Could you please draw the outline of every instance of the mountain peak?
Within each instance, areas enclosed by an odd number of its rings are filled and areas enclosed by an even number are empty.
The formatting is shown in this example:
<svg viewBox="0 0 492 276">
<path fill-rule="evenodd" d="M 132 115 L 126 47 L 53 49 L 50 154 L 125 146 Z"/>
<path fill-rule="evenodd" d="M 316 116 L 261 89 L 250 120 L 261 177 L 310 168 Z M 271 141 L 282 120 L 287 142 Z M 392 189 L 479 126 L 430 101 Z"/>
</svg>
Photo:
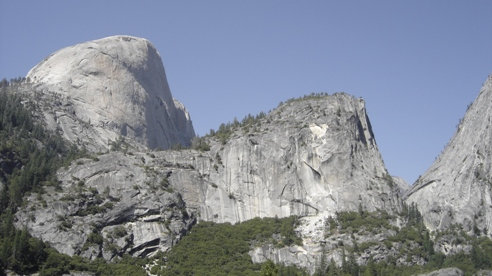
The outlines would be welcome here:
<svg viewBox="0 0 492 276">
<path fill-rule="evenodd" d="M 60 98 L 63 103 L 59 110 L 45 112 L 44 116 L 53 129 L 61 129 L 64 136 L 71 141 L 79 141 L 90 149 L 99 150 L 107 148 L 111 142 L 117 140 L 121 136 L 129 138 L 133 142 L 151 148 L 168 148 L 175 144 L 189 145 L 194 133 L 191 121 L 183 106 L 177 106 L 171 94 L 160 55 L 152 44 L 146 39 L 128 36 L 113 36 L 79 44 L 62 49 L 54 53 L 30 70 L 27 77 L 48 103 Z M 70 110 L 65 110 L 68 105 Z M 62 113 L 64 118 L 59 117 Z"/>
<path fill-rule="evenodd" d="M 462 224 L 469 232 L 475 227 L 484 230 L 492 230 L 492 200 L 491 196 L 492 190 L 492 134 L 492 77 L 489 75 L 475 101 L 470 105 L 455 134 L 441 154 L 432 165 L 416 182 L 407 195 L 407 202 L 416 203 L 423 214 L 428 227 L 432 229 L 445 229 L 455 223 Z"/>
</svg>

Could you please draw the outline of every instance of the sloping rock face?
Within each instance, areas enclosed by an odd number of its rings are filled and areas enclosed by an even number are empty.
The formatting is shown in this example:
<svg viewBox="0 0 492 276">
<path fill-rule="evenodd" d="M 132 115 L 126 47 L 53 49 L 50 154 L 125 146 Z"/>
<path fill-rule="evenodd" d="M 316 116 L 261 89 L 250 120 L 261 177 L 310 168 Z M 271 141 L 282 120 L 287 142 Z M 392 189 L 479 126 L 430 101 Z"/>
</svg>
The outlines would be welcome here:
<svg viewBox="0 0 492 276">
<path fill-rule="evenodd" d="M 94 151 L 108 150 L 111 143 L 121 137 L 127 137 L 138 145 L 150 148 L 168 148 L 175 144 L 189 145 L 191 140 L 195 135 L 190 118 L 183 105 L 173 99 L 167 81 L 160 55 L 151 43 L 145 39 L 126 36 L 114 36 L 79 44 L 59 50 L 31 69 L 27 77 L 36 91 L 34 101 L 43 111 L 41 115 L 49 128 L 59 131 L 68 140 Z"/>
<path fill-rule="evenodd" d="M 319 96 L 289 101 L 263 117 L 238 125 L 227 131 L 205 139 L 210 146 L 210 151 L 185 150 L 177 151 L 113 152 L 75 161 L 66 169 L 61 169 L 58 174 L 61 184 L 58 190 L 48 191 L 42 196 L 31 196 L 26 205 L 17 213 L 18 227 L 27 227 L 33 236 L 39 237 L 64 253 L 94 257 L 101 255 L 107 259 L 126 253 L 138 256 L 147 256 L 159 249 L 164 251 L 181 237 L 195 220 L 235 223 L 257 217 L 284 217 L 294 215 L 305 216 L 300 227 L 305 245 L 296 249 L 304 255 L 297 264 L 306 267 L 315 263 L 321 255 L 326 219 L 339 211 L 380 210 L 394 213 L 400 209 L 400 188 L 387 173 L 379 153 L 365 110 L 364 102 L 346 94 L 336 94 L 331 96 Z M 100 233 L 103 239 L 99 244 L 94 244 L 93 233 Z M 265 249 L 261 252 L 266 256 L 279 253 Z"/>
<path fill-rule="evenodd" d="M 32 195 L 26 200 L 27 204 L 16 213 L 17 220 L 16 225 L 20 228 L 26 227 L 32 235 L 48 243 L 60 252 L 70 255 L 80 255 L 90 258 L 103 257 L 108 260 L 126 253 L 135 256 L 150 256 L 158 250 L 165 252 L 185 234 L 196 221 L 193 215 L 187 213 L 185 204 L 180 195 L 171 188 L 168 181 L 170 171 L 165 169 L 168 163 L 159 163 L 160 170 L 156 171 L 156 164 L 149 166 L 153 159 L 147 154 L 126 155 L 120 152 L 113 152 L 90 159 L 79 159 L 66 169 L 61 169 L 57 176 L 61 183 L 58 188 L 47 187 L 44 194 Z"/>
<path fill-rule="evenodd" d="M 399 190 L 385 168 L 377 147 L 365 109 L 364 101 L 343 93 L 330 96 L 314 96 L 287 102 L 265 116 L 249 123 L 245 123 L 231 130 L 226 140 L 220 132 L 214 138 L 208 139 L 211 146 L 206 158 L 201 158 L 206 162 L 193 165 L 201 175 L 202 187 L 197 188 L 194 181 L 177 181 L 175 187 L 183 196 L 189 207 L 194 207 L 199 211 L 200 219 L 219 222 L 238 222 L 257 217 L 284 217 L 292 215 L 333 215 L 336 211 L 356 210 L 363 208 L 368 211 L 383 210 L 393 212 L 400 207 Z"/>
<path fill-rule="evenodd" d="M 423 215 L 426 226 L 432 230 L 439 229 L 445 229 L 452 224 L 457 223 L 462 224 L 466 231 L 472 231 L 475 225 L 483 233 L 491 233 L 492 227 L 492 118 L 492 78 L 490 75 L 482 88 L 478 97 L 469 108 L 452 139 L 441 154 L 425 174 L 420 177 L 408 193 L 406 203 L 415 203 Z"/>
<path fill-rule="evenodd" d="M 460 276 L 464 275 L 463 271 L 457 268 L 452 267 L 450 268 L 445 268 L 428 273 L 424 274 L 420 274 L 417 276 Z"/>
</svg>

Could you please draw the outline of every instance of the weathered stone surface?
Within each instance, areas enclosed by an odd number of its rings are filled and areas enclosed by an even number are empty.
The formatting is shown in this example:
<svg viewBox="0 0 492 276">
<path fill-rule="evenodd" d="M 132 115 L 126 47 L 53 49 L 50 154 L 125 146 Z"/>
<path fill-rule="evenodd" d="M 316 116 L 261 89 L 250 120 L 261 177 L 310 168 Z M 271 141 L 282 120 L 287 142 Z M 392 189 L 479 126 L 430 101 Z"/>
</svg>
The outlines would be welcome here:
<svg viewBox="0 0 492 276">
<path fill-rule="evenodd" d="M 166 171 L 158 171 L 146 165 L 147 160 L 153 159 L 146 154 L 126 155 L 122 153 L 113 152 L 91 159 L 79 159 L 66 169 L 61 169 L 58 173 L 58 178 L 61 182 L 59 189 L 51 187 L 46 189 L 46 193 L 38 196 L 33 195 L 27 198 L 27 205 L 15 214 L 18 220 L 16 224 L 19 228 L 26 227 L 32 235 L 45 241 L 59 251 L 71 255 L 77 254 L 90 258 L 103 257 L 108 260 L 127 252 L 134 256 L 149 256 L 158 250 L 166 251 L 184 235 L 195 221 L 194 216 L 187 213 L 185 204 L 178 193 L 172 191 L 167 181 Z M 100 237 L 100 243 L 94 237 Z"/>
<path fill-rule="evenodd" d="M 95 151 L 105 150 L 109 148 L 112 141 L 116 141 L 120 136 L 128 137 L 131 142 L 151 148 L 168 148 L 175 144 L 189 145 L 194 133 L 189 115 L 182 104 L 173 99 L 169 88 L 160 55 L 151 43 L 145 39 L 127 36 L 114 36 L 79 44 L 59 50 L 31 69 L 27 76 L 36 91 L 34 102 L 42 112 L 40 115 L 51 129 L 60 131 L 66 139 Z"/>
<path fill-rule="evenodd" d="M 434 240 L 434 252 L 440 252 L 446 255 L 454 255 L 459 253 L 463 253 L 468 254 L 472 251 L 472 244 L 463 237 L 456 233 L 451 234 L 444 234 L 440 236 Z"/>
<path fill-rule="evenodd" d="M 250 125 L 236 128 L 225 143 L 210 138 L 211 150 L 197 158 L 193 165 L 202 177 L 203 183 L 209 183 L 205 190 L 187 185 L 196 183 L 189 180 L 174 186 L 187 198 L 201 199 L 200 208 L 200 219 L 221 222 L 235 222 L 247 220 L 256 217 L 283 217 L 293 215 L 334 215 L 336 211 L 358 210 L 359 206 L 368 211 L 385 210 L 391 213 L 400 207 L 400 191 L 384 166 L 366 113 L 363 100 L 342 93 L 329 96 L 320 96 L 290 101 L 280 106 L 269 114 Z M 186 158 L 176 157 L 182 160 Z"/>
<path fill-rule="evenodd" d="M 253 262 L 260 263 L 271 260 L 275 263 L 280 263 L 286 265 L 294 265 L 302 268 L 311 274 L 324 265 L 324 270 L 332 260 L 341 267 L 345 249 L 345 257 L 349 259 L 349 254 L 353 254 L 354 260 L 360 265 L 367 265 L 369 261 L 380 262 L 386 262 L 390 260 L 400 266 L 423 265 L 427 262 L 422 256 L 407 254 L 413 250 L 421 246 L 418 243 L 410 241 L 391 241 L 393 237 L 397 234 L 396 226 L 401 223 L 400 218 L 396 216 L 391 219 L 391 223 L 392 227 L 387 228 L 381 227 L 375 231 L 371 230 L 357 229 L 354 232 L 346 231 L 339 227 L 332 228 L 326 217 L 322 215 L 316 216 L 308 216 L 300 219 L 300 224 L 296 229 L 297 235 L 302 238 L 302 246 L 294 245 L 286 247 L 278 247 L 271 244 L 267 244 L 252 248 L 249 252 Z M 357 246 L 362 246 L 355 250 L 350 250 Z M 364 244 L 369 246 L 361 248 Z"/>
<path fill-rule="evenodd" d="M 481 232 L 485 231 L 492 232 L 492 91 L 492 76 L 487 79 L 478 97 L 468 109 L 454 136 L 441 154 L 427 171 L 416 182 L 408 193 L 406 203 L 415 203 L 423 215 L 426 226 L 432 230 L 445 229 L 455 223 L 462 224 L 465 230 L 472 231 L 475 225 Z"/>
<path fill-rule="evenodd" d="M 331 96 L 314 97 L 296 100 L 283 104 L 264 117 L 248 125 L 244 124 L 232 131 L 227 139 L 210 138 L 211 151 L 200 153 L 186 151 L 162 153 L 170 163 L 182 162 L 181 167 L 191 166 L 198 172 L 192 175 L 188 170 L 173 171 L 170 181 L 181 194 L 188 207 L 199 213 L 199 219 L 233 223 L 257 217 L 283 217 L 293 215 L 304 216 L 298 230 L 303 239 L 303 245 L 280 248 L 270 245 L 266 245 L 253 249 L 250 254 L 256 263 L 270 259 L 276 262 L 305 268 L 312 273 L 324 253 L 327 260 L 333 259 L 341 265 L 342 254 L 338 244 L 342 240 L 346 245 L 351 243 L 351 238 L 348 234 L 325 238 L 326 219 L 340 211 L 356 211 L 361 208 L 367 211 L 383 210 L 392 213 L 400 209 L 400 195 L 409 185 L 388 175 L 381 158 L 365 110 L 363 101 L 346 94 L 336 94 Z M 383 260 L 392 254 L 397 255 L 397 247 L 391 253 L 380 248 L 380 254 L 370 253 L 359 257 L 364 264 L 370 257 Z M 360 243 L 383 238 L 372 234 L 367 237 L 360 236 Z M 383 237 L 392 234 L 384 232 Z M 421 259 L 412 263 L 422 263 Z"/>
<path fill-rule="evenodd" d="M 204 152 L 194 150 L 111 153 L 103 154 L 93 158 L 77 160 L 67 169 L 59 170 L 58 177 L 62 183 L 62 191 L 50 190 L 40 198 L 30 196 L 28 205 L 17 214 L 19 227 L 26 225 L 32 234 L 48 242 L 66 254 L 86 254 L 92 258 L 99 256 L 110 259 L 124 251 L 138 257 L 148 255 L 157 250 L 166 250 L 189 228 L 195 216 L 202 220 L 233 223 L 257 217 L 283 217 L 293 215 L 305 216 L 299 229 L 304 241 L 304 245 L 273 251 L 262 249 L 263 256 L 287 263 L 308 267 L 318 261 L 327 242 L 324 236 L 326 218 L 340 211 L 357 210 L 361 208 L 367 211 L 384 210 L 392 214 L 400 208 L 399 187 L 388 174 L 380 157 L 362 101 L 346 94 L 338 94 L 288 102 L 248 127 L 237 128 L 223 143 L 215 138 L 207 138 L 212 150 Z M 84 247 L 90 234 L 95 229 L 104 239 L 104 245 Z M 331 258 L 340 259 L 340 252 L 334 249 Z M 329 241 L 336 248 L 336 244 L 341 237 Z M 350 237 L 345 235 L 346 242 L 350 243 Z"/>
<path fill-rule="evenodd" d="M 340 241 L 342 242 L 347 241 L 350 243 L 350 235 L 341 236 L 333 243 L 327 240 L 325 236 L 326 232 L 326 217 L 322 215 L 305 217 L 301 219 L 301 224 L 296 230 L 297 234 L 304 240 L 302 246 L 295 245 L 279 248 L 271 244 L 267 244 L 259 247 L 253 248 L 249 253 L 254 263 L 261 263 L 271 259 L 275 263 L 287 265 L 293 265 L 304 268 L 312 275 L 320 265 L 323 255 L 328 262 L 332 259 L 338 264 L 342 264 L 342 250 L 335 245 Z"/>
<path fill-rule="evenodd" d="M 451 267 L 453 268 L 446 268 L 438 270 L 428 273 L 423 274 L 419 274 L 419 276 L 462 276 L 464 275 L 463 271 L 457 268 Z"/>
<path fill-rule="evenodd" d="M 402 178 L 397 176 L 392 176 L 394 184 L 397 186 L 399 190 L 402 195 L 412 187 Z"/>
<path fill-rule="evenodd" d="M 336 211 L 358 210 L 359 206 L 368 211 L 385 210 L 391 213 L 400 207 L 400 191 L 387 172 L 377 148 L 370 124 L 367 118 L 363 101 L 346 94 L 337 94 L 330 96 L 325 96 L 292 101 L 282 105 L 263 118 L 250 125 L 236 128 L 224 142 L 212 137 L 208 141 L 212 147 L 210 151 L 198 154 L 190 151 L 172 152 L 166 153 L 168 159 L 194 167 L 198 174 L 180 173 L 173 173 L 170 179 L 176 189 L 183 195 L 188 207 L 198 210 L 201 219 L 218 222 L 235 222 L 247 220 L 256 217 L 284 217 L 292 215 L 333 215 Z"/>
<path fill-rule="evenodd" d="M 92 159 L 78 160 L 67 169 L 60 170 L 61 190 L 51 190 L 39 197 L 31 196 L 27 205 L 17 215 L 19 227 L 26 226 L 34 236 L 40 237 L 65 254 L 77 254 L 91 258 L 102 257 L 109 260 L 125 252 L 137 256 L 147 256 L 158 250 L 167 250 L 190 226 L 196 217 L 202 220 L 234 223 L 258 217 L 284 217 L 294 215 L 305 216 L 298 230 L 304 241 L 303 245 L 279 249 L 268 245 L 255 249 L 251 255 L 256 261 L 268 258 L 282 263 L 314 268 L 328 248 L 330 257 L 341 263 L 340 239 L 349 244 L 353 241 L 347 234 L 326 239 L 325 234 L 327 218 L 341 211 L 385 211 L 393 214 L 401 208 L 400 196 L 407 186 L 404 182 L 389 175 L 380 156 L 363 101 L 343 93 L 310 96 L 286 102 L 265 116 L 233 127 L 225 133 L 204 139 L 211 149 L 205 153 L 194 150 L 145 152 L 145 146 L 166 148 L 175 143 L 187 144 L 193 135 L 190 119 L 183 106 L 171 97 L 160 58 L 148 41 L 129 37 L 111 37 L 62 49 L 31 70 L 28 76 L 35 91 L 30 98 L 49 128 L 60 131 L 68 140 L 96 151 L 112 148 L 122 150 L 127 154 L 111 152 Z M 102 239 L 102 243 L 93 242 L 95 233 Z M 120 140 L 120 136 L 131 139 Z"/>
</svg>

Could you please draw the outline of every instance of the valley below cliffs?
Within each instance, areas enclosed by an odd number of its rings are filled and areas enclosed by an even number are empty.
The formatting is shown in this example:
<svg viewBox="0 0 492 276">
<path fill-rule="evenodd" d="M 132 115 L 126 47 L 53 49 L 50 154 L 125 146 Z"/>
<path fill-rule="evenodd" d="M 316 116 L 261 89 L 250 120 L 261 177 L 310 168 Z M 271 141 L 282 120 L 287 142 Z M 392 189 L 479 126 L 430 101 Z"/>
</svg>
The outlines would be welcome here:
<svg viewBox="0 0 492 276">
<path fill-rule="evenodd" d="M 51 157 L 60 159 L 43 174 L 34 174 L 28 185 L 13 179 L 31 167 L 31 159 L 43 165 L 44 155 L 31 156 L 5 142 L 0 153 L 0 185 L 2 218 L 46 247 L 69 257 L 71 265 L 58 269 L 57 264 L 47 265 L 48 256 L 37 266 L 20 269 L 5 261 L 1 266 L 21 273 L 41 271 L 98 271 L 88 264 L 127 265 L 144 274 L 158 275 L 225 274 L 255 275 L 271 270 L 281 275 L 360 275 L 410 275 L 453 266 L 459 267 L 443 271 L 469 274 L 492 268 L 491 224 L 491 123 L 492 77 L 486 81 L 477 99 L 469 108 L 455 135 L 430 169 L 411 188 L 399 178 L 390 175 L 380 154 L 363 99 L 344 93 L 318 93 L 282 102 L 272 111 L 225 124 L 203 137 L 196 137 L 190 116 L 184 107 L 171 94 L 160 55 L 148 40 L 128 36 L 115 36 L 79 44 L 59 50 L 34 67 L 23 80 L 2 86 L 2 92 L 22 104 L 36 127 L 9 126 L 2 120 L 0 132 L 8 129 L 39 150 L 60 149 Z M 0 239 L 5 248 L 17 246 L 2 241 L 21 235 L 12 233 Z M 208 243 L 220 236 L 222 245 Z M 81 266 L 77 258 L 82 258 L 87 265 Z M 212 264 L 211 259 L 222 261 Z"/>
</svg>

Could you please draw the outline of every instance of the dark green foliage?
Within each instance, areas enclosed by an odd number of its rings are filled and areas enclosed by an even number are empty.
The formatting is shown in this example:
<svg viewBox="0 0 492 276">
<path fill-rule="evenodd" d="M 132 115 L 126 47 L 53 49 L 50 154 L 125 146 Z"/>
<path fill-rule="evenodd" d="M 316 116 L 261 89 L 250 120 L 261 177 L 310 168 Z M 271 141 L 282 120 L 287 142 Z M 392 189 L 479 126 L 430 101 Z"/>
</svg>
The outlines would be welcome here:
<svg viewBox="0 0 492 276">
<path fill-rule="evenodd" d="M 59 184 L 55 177 L 56 168 L 86 154 L 73 147 L 69 147 L 60 136 L 47 132 L 39 125 L 33 122 L 31 112 L 22 105 L 21 100 L 12 90 L 15 85 L 7 88 L 3 87 L 0 91 L 0 154 L 1 158 L 0 175 L 0 181 L 7 183 L 7 187 L 0 198 L 0 211 L 10 208 L 15 212 L 16 208 L 21 204 L 23 195 L 29 191 L 42 192 L 43 185 L 51 185 L 57 187 Z"/>
<path fill-rule="evenodd" d="M 13 231 L 13 239 L 2 243 L 0 249 L 2 266 L 17 272 L 25 273 L 39 271 L 41 275 L 61 275 L 73 271 L 88 271 L 96 273 L 98 275 L 146 275 L 145 270 L 142 268 L 147 261 L 143 259 L 132 258 L 127 256 L 115 263 L 107 263 L 102 260 L 91 261 L 77 256 L 71 257 L 61 254 L 45 245 L 42 241 L 31 237 L 26 230 L 20 230 L 6 229 L 2 228 L 2 230 Z M 95 243 L 99 242 L 99 237 L 95 236 L 91 238 Z"/>
<path fill-rule="evenodd" d="M 208 222 L 202 222 L 194 227 L 189 234 L 182 239 L 167 255 L 166 269 L 155 266 L 153 272 L 162 275 L 257 275 L 261 271 L 262 275 L 277 275 L 268 273 L 281 270 L 290 275 L 303 275 L 301 271 L 294 268 L 288 268 L 277 266 L 272 263 L 268 263 L 263 266 L 259 264 L 253 264 L 248 253 L 252 245 L 257 245 L 268 242 L 280 245 L 289 245 L 301 242 L 294 232 L 294 228 L 298 222 L 296 216 L 283 219 L 269 218 L 257 218 L 233 225 L 227 223 L 219 224 Z"/>
<path fill-rule="evenodd" d="M 389 224 L 389 221 L 392 217 L 385 212 L 355 212 L 352 211 L 348 212 L 343 212 L 337 213 L 337 219 L 340 226 L 340 232 L 346 232 L 350 233 L 363 231 L 372 232 L 376 231 L 382 228 L 387 229 L 391 229 L 396 228 Z M 333 223 L 330 223 L 330 228 L 333 229 L 334 228 Z M 328 220 L 331 222 L 334 220 Z"/>
<path fill-rule="evenodd" d="M 97 232 L 94 232 L 90 233 L 86 241 L 86 243 L 90 244 L 101 245 L 103 244 L 103 238 L 101 234 Z"/>
<path fill-rule="evenodd" d="M 260 275 L 263 276 L 275 276 L 279 274 L 278 267 L 270 260 L 269 260 L 265 262 L 261 267 Z"/>
<path fill-rule="evenodd" d="M 203 222 L 197 225 L 169 252 L 153 260 L 125 256 L 115 263 L 107 263 L 101 259 L 91 261 L 77 256 L 71 257 L 59 253 L 41 241 L 30 236 L 26 229 L 17 229 L 13 226 L 14 214 L 23 203 L 24 196 L 30 193 L 38 193 L 38 198 L 42 204 L 42 194 L 47 186 L 62 189 L 55 175 L 57 169 L 80 157 L 90 157 L 82 150 L 67 145 L 61 137 L 45 130 L 33 120 L 30 109 L 24 107 L 19 96 L 14 91 L 23 84 L 23 78 L 18 78 L 9 83 L 5 80 L 0 81 L 0 178 L 3 188 L 0 192 L 0 272 L 8 269 L 20 274 L 38 272 L 42 275 L 61 275 L 70 271 L 89 271 L 99 275 L 146 275 L 144 268 L 146 264 L 158 261 L 151 271 L 160 275 L 306 275 L 297 268 L 277 265 L 270 261 L 262 264 L 253 264 L 248 253 L 252 246 L 270 243 L 280 247 L 300 243 L 300 239 L 293 231 L 298 218 L 258 218 L 234 225 Z M 315 275 L 411 275 L 448 267 L 459 267 L 469 276 L 481 269 L 492 269 L 492 241 L 485 237 L 470 237 L 457 227 L 452 227 L 445 233 L 435 233 L 435 239 L 448 235 L 456 238 L 456 242 L 470 244 L 472 249 L 469 254 L 462 253 L 446 256 L 434 250 L 434 244 L 415 205 L 405 206 L 400 216 L 406 222 L 401 229 L 397 229 L 389 222 L 394 218 L 386 213 L 367 213 L 360 207 L 358 212 L 341 212 L 334 218 L 327 219 L 329 232 L 350 233 L 354 244 L 350 247 L 341 244 L 344 253 L 342 266 L 338 267 L 333 260 L 323 259 Z M 424 259 L 427 263 L 423 266 L 397 266 L 395 257 L 389 257 L 386 261 L 376 262 L 369 260 L 367 265 L 357 265 L 356 255 L 378 244 L 378 242 L 357 243 L 355 236 L 389 229 L 396 233 L 379 244 L 388 248 L 397 243 L 401 244 L 400 256 L 414 256 Z M 262 113 L 255 117 L 249 115 L 240 122 L 236 120 L 232 123 L 222 125 L 217 132 L 213 131 L 206 138 L 198 138 L 192 147 L 206 152 L 210 148 L 206 142 L 208 138 L 213 137 L 226 144 L 233 132 L 240 128 L 246 133 L 260 125 L 266 114 Z M 113 207 L 112 201 L 104 202 L 96 189 L 92 188 L 86 196 L 84 215 L 104 212 Z M 87 239 L 86 246 L 108 246 L 98 230 L 94 229 Z M 111 145 L 113 149 L 127 152 L 129 146 L 121 137 Z M 117 227 L 111 234 L 111 238 L 124 238 L 128 233 L 124 227 Z M 69 230 L 73 222 L 64 217 L 59 217 L 59 230 Z M 299 100 L 324 97 L 326 94 L 313 94 Z M 167 178 L 163 178 L 160 185 L 165 188 L 171 189 Z M 217 152 L 215 168 L 223 164 Z M 74 179 L 80 188 L 86 186 L 82 180 Z M 483 232 L 474 226 L 475 235 Z M 73 196 L 67 196 L 64 200 L 74 200 Z M 109 189 L 102 194 L 108 197 Z"/>
<path fill-rule="evenodd" d="M 318 100 L 326 97 L 330 95 L 329 94 L 325 92 L 318 92 L 320 93 L 313 92 L 313 93 L 296 98 L 292 98 L 288 99 L 285 103 L 286 104 L 287 104 L 300 101 L 311 100 Z M 279 105 L 279 107 L 283 105 L 284 105 L 284 103 L 282 101 Z"/>
<path fill-rule="evenodd" d="M 55 176 L 56 170 L 63 165 L 86 154 L 73 147 L 68 147 L 60 136 L 45 131 L 42 126 L 34 122 L 30 111 L 23 106 L 21 99 L 15 92 L 22 80 L 12 83 L 3 83 L 0 89 L 0 181 L 6 184 L 0 194 L 0 219 L 2 227 L 0 234 L 0 270 L 11 269 L 17 272 L 25 273 L 39 269 L 39 265 L 46 257 L 44 244 L 37 240 L 30 237 L 26 230 L 16 230 L 13 226 L 13 215 L 22 203 L 24 195 L 31 192 L 43 193 L 45 186 L 53 186 L 57 189 L 61 188 Z M 69 227 L 69 223 L 65 222 L 60 227 Z"/>
<path fill-rule="evenodd" d="M 472 245 L 470 254 L 461 253 L 446 256 L 439 252 L 434 252 L 434 245 L 429 232 L 424 225 L 422 216 L 415 205 L 405 206 L 400 216 L 405 222 L 402 228 L 398 229 L 391 225 L 390 221 L 395 218 L 385 213 L 377 212 L 338 212 L 336 219 L 329 218 L 327 227 L 332 233 L 337 229 L 342 233 L 347 232 L 351 234 L 354 241 L 354 233 L 361 233 L 361 231 L 369 231 L 389 229 L 397 230 L 394 235 L 390 236 L 382 242 L 368 242 L 358 245 L 354 242 L 352 247 L 347 247 L 342 245 L 343 259 L 341 267 L 337 267 L 333 261 L 323 260 L 317 268 L 315 275 L 413 275 L 449 267 L 457 267 L 464 271 L 466 275 L 471 275 L 481 269 L 492 269 L 492 240 L 486 237 L 469 237 L 458 226 L 454 226 L 442 233 L 437 233 L 435 238 L 437 239 L 445 235 L 456 237 L 458 241 Z M 392 247 L 395 242 L 401 244 L 398 256 L 389 256 L 386 261 L 375 262 L 369 259 L 367 265 L 361 266 L 354 261 L 355 254 L 359 254 L 372 246 L 380 244 L 388 248 Z M 426 264 L 422 266 L 415 265 L 411 266 L 397 265 L 395 259 L 406 256 L 410 260 L 412 256 L 425 259 Z"/>
<path fill-rule="evenodd" d="M 111 202 L 107 202 L 102 205 L 97 205 L 101 202 L 100 201 L 96 201 L 91 203 L 84 209 L 82 209 L 76 213 L 76 216 L 82 216 L 93 215 L 101 213 L 104 213 L 113 208 L 114 204 Z"/>
<path fill-rule="evenodd" d="M 78 257 L 71 257 L 61 254 L 50 248 L 41 241 L 30 236 L 26 229 L 18 230 L 13 227 L 13 214 L 22 203 L 24 195 L 31 192 L 37 192 L 40 198 L 46 186 L 60 187 L 55 175 L 57 169 L 78 158 L 89 157 L 85 151 L 67 145 L 61 137 L 47 131 L 40 125 L 34 122 L 30 111 L 24 107 L 16 91 L 22 83 L 22 78 L 12 83 L 2 81 L 0 88 L 0 181 L 6 184 L 4 188 L 0 193 L 0 271 L 7 269 L 23 274 L 39 271 L 41 275 L 60 275 L 71 270 L 88 271 L 94 272 L 98 275 L 147 275 L 142 268 L 144 260 L 125 258 L 116 264 L 108 264 L 101 260 L 94 262 Z M 102 235 L 94 233 L 88 237 L 88 242 L 95 244 L 102 244 Z M 65 218 L 60 218 L 60 228 L 71 228 L 71 222 Z M 111 205 L 104 205 L 100 207 L 107 210 Z M 79 185 L 84 186 L 82 180 Z"/>
<path fill-rule="evenodd" d="M 372 276 L 413 275 L 436 270 L 448 267 L 456 267 L 464 271 L 466 275 L 474 275 L 478 270 L 485 269 L 492 270 L 492 240 L 484 238 L 471 238 L 473 241 L 473 248 L 471 254 L 460 253 L 453 255 L 446 256 L 440 253 L 433 252 L 429 257 L 427 264 L 420 266 L 416 265 L 410 266 L 397 265 L 394 261 L 394 258 L 390 258 L 386 261 L 376 263 L 371 258 L 366 265 L 360 266 L 354 260 L 352 253 L 343 254 L 344 260 L 340 268 L 331 260 L 326 267 L 321 265 L 316 271 L 315 275 L 319 276 L 324 275 L 368 275 Z"/>
<path fill-rule="evenodd" d="M 143 276 L 146 275 L 145 270 L 142 268 L 147 260 L 133 258 L 126 256 L 117 262 L 115 263 L 107 263 L 100 259 L 92 262 L 86 259 L 77 256 L 71 257 L 59 253 L 52 249 L 45 250 L 48 256 L 42 266 L 40 271 L 40 275 L 60 275 L 68 273 L 71 271 L 87 271 L 96 273 L 96 275 L 129 275 L 127 276 L 135 275 L 139 275 Z"/>
<path fill-rule="evenodd" d="M 113 231 L 113 236 L 116 238 L 121 238 L 127 235 L 127 229 L 126 231 L 125 227 L 121 226 L 117 226 Z"/>
<path fill-rule="evenodd" d="M 1 247 L 1 257 L 2 266 L 10 268 L 15 271 L 32 271 L 37 269 L 37 263 L 45 258 L 44 245 L 41 241 L 31 238 L 26 229 L 22 230 L 14 230 L 12 240 L 4 240 Z"/>
<path fill-rule="evenodd" d="M 207 142 L 205 138 L 201 137 L 195 137 L 192 139 L 191 148 L 193 149 L 201 151 L 208 151 L 210 150 L 210 146 Z"/>
<path fill-rule="evenodd" d="M 254 116 L 250 114 L 244 117 L 240 123 L 236 118 L 231 122 L 224 124 L 224 123 L 220 125 L 217 131 L 212 130 L 204 137 L 213 137 L 219 140 L 222 144 L 226 144 L 233 132 L 241 128 L 246 132 L 249 132 L 251 128 L 255 128 L 261 124 L 261 120 L 267 116 L 264 112 L 260 112 L 258 115 Z"/>
<path fill-rule="evenodd" d="M 470 255 L 472 261 L 476 269 L 488 269 L 492 268 L 492 240 L 485 237 L 482 237 L 475 240 L 472 244 L 472 251 Z"/>
</svg>

